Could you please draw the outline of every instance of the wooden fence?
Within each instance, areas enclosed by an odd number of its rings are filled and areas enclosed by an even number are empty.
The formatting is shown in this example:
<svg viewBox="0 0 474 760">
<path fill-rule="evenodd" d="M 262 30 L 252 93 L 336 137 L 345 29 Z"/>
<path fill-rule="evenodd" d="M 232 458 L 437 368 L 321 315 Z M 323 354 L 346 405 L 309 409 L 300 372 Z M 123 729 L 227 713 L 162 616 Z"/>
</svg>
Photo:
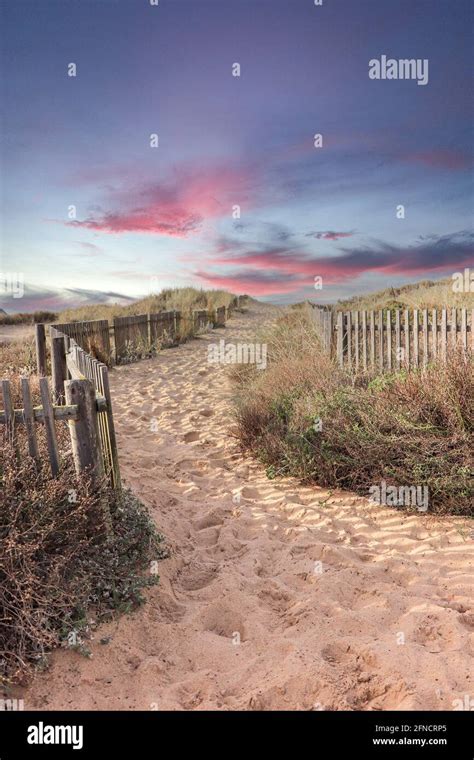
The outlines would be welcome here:
<svg viewBox="0 0 474 760">
<path fill-rule="evenodd" d="M 85 321 L 66 323 L 58 323 L 54 325 L 55 330 L 71 338 L 87 352 L 95 355 L 105 363 L 109 365 L 111 361 L 112 355 L 110 336 L 110 332 L 108 320 L 93 320 L 89 321 Z"/>
<path fill-rule="evenodd" d="M 71 338 L 89 354 L 94 355 L 109 366 L 128 360 L 138 355 L 144 355 L 154 346 L 158 345 L 167 347 L 175 345 L 180 341 L 185 328 L 190 328 L 195 335 L 217 327 L 225 327 L 226 321 L 233 309 L 240 308 L 240 298 L 236 297 L 228 308 L 222 306 L 212 311 L 204 310 L 194 310 L 187 315 L 177 311 L 166 311 L 149 314 L 114 317 L 112 326 L 105 320 L 100 320 L 66 323 L 53 325 L 56 331 Z M 38 370 L 41 375 L 46 375 L 44 326 L 38 325 L 36 330 L 37 356 L 43 358 L 44 364 L 38 364 Z M 110 340 L 113 334 L 113 348 Z"/>
<path fill-rule="evenodd" d="M 79 346 L 74 339 L 61 332 L 56 325 L 50 328 L 52 389 L 46 376 L 39 376 L 41 406 L 33 407 L 30 379 L 21 378 L 22 408 L 14 409 L 12 401 L 12 389 L 9 380 L 2 380 L 2 393 L 4 409 L 0 413 L 0 423 L 4 423 L 6 436 L 17 446 L 18 425 L 24 426 L 29 455 L 41 466 L 36 427 L 38 423 L 44 426 L 51 473 L 55 478 L 60 470 L 60 458 L 57 441 L 57 425 L 68 425 L 75 468 L 78 474 L 87 471 L 94 480 L 106 475 L 114 488 L 120 489 L 121 485 L 107 366 L 90 355 Z M 37 328 L 38 367 L 44 369 L 46 365 L 44 333 L 44 325 Z"/>
<path fill-rule="evenodd" d="M 113 321 L 113 325 L 115 345 L 115 361 L 119 362 L 133 352 L 141 351 L 144 352 L 150 346 L 149 335 L 149 330 L 148 317 L 146 314 L 121 317 L 114 317 Z"/>
<path fill-rule="evenodd" d="M 61 464 L 57 440 L 56 425 L 68 425 L 75 467 L 78 474 L 87 471 L 93 479 L 107 476 L 113 488 L 120 489 L 121 483 L 117 447 L 107 366 L 111 364 L 113 355 L 109 333 L 113 330 L 116 360 L 120 361 L 130 349 L 156 344 L 173 346 L 179 338 L 182 319 L 191 320 L 195 333 L 213 327 L 224 327 L 229 313 L 241 304 L 237 296 L 228 309 L 220 307 L 211 314 L 205 310 L 196 310 L 186 318 L 174 310 L 155 314 L 115 318 L 111 329 L 107 320 L 100 320 L 55 324 L 50 326 L 51 388 L 47 377 L 47 362 L 45 324 L 36 324 L 36 348 L 41 406 L 33 406 L 30 382 L 28 378 L 21 378 L 22 408 L 14 408 L 12 388 L 9 380 L 3 380 L 1 384 L 4 409 L 0 411 L 0 424 L 5 425 L 5 434 L 14 443 L 19 425 L 24 427 L 29 455 L 41 466 L 36 427 L 39 423 L 44 426 L 50 467 L 53 478 L 59 474 Z"/>
<path fill-rule="evenodd" d="M 474 309 L 454 308 L 435 309 L 392 309 L 334 312 L 329 309 L 315 308 L 314 318 L 324 346 L 336 358 L 340 367 L 354 371 L 367 370 L 390 371 L 402 368 L 411 369 L 426 366 L 434 360 L 445 361 L 449 349 L 457 346 L 474 351 Z"/>
<path fill-rule="evenodd" d="M 121 482 L 116 438 L 108 373 L 108 366 L 86 353 L 74 340 L 65 336 L 65 342 L 67 371 L 73 380 L 89 382 L 90 389 L 83 384 L 78 386 L 70 385 L 68 399 L 68 386 L 66 382 L 66 402 L 74 402 L 74 394 L 78 394 L 77 388 L 83 388 L 91 396 L 93 405 L 97 405 L 97 428 L 98 438 L 95 445 L 89 455 L 91 460 L 89 464 L 81 460 L 76 463 L 77 470 L 85 469 L 90 466 L 97 468 L 107 476 L 112 487 L 118 490 L 121 488 Z M 71 434 L 77 441 L 77 445 L 73 445 L 73 454 L 79 449 L 76 456 L 80 457 L 83 446 L 81 426 L 77 425 L 71 429 Z M 86 441 L 89 436 L 86 430 Z"/>
<path fill-rule="evenodd" d="M 100 454 L 98 420 L 101 416 L 108 415 L 109 409 L 105 398 L 91 393 L 92 385 L 87 379 L 72 379 L 65 382 L 65 403 L 57 405 L 52 399 L 48 378 L 44 377 L 39 378 L 41 406 L 33 406 L 33 396 L 29 378 L 21 377 L 22 408 L 14 408 L 12 400 L 13 396 L 10 380 L 2 380 L 2 393 L 4 409 L 0 413 L 0 424 L 5 425 L 5 435 L 15 446 L 18 456 L 23 456 L 18 447 L 18 428 L 23 427 L 25 431 L 28 453 L 34 460 L 38 468 L 42 466 L 40 451 L 38 444 L 37 424 L 44 426 L 50 470 L 53 477 L 58 475 L 61 465 L 56 426 L 68 423 L 76 471 L 79 475 L 86 469 L 93 479 L 102 476 L 104 471 Z"/>
<path fill-rule="evenodd" d="M 181 316 L 179 311 L 166 311 L 161 313 L 149 314 L 149 340 L 152 345 L 160 344 L 162 346 L 168 347 L 176 344 L 179 335 Z"/>
</svg>

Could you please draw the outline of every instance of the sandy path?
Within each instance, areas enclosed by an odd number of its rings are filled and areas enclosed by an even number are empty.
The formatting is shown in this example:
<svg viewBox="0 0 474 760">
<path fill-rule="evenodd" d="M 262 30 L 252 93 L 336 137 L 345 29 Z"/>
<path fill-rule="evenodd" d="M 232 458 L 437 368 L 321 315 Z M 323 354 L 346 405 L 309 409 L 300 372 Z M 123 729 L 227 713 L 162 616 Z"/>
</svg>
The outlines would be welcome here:
<svg viewBox="0 0 474 760">
<path fill-rule="evenodd" d="M 301 486 L 291 480 L 269 481 L 260 465 L 242 456 L 231 434 L 231 390 L 224 367 L 207 364 L 207 343 L 225 336 L 226 342 L 251 336 L 255 326 L 274 317 L 271 308 L 253 304 L 250 314 L 234 316 L 228 327 L 149 360 L 113 371 L 112 388 L 124 480 L 149 506 L 158 525 L 172 546 L 172 556 L 158 565 L 162 583 L 150 590 L 146 606 L 97 632 L 90 661 L 73 652 L 56 652 L 51 671 L 40 676 L 24 696 L 26 709 L 453 709 L 453 700 L 474 695 L 468 671 L 474 649 L 474 617 L 468 597 L 472 591 L 472 543 L 468 521 L 460 519 L 439 520 L 421 515 L 411 516 L 375 506 L 351 494 Z M 100 645 L 99 638 L 111 636 L 110 644 Z"/>
</svg>

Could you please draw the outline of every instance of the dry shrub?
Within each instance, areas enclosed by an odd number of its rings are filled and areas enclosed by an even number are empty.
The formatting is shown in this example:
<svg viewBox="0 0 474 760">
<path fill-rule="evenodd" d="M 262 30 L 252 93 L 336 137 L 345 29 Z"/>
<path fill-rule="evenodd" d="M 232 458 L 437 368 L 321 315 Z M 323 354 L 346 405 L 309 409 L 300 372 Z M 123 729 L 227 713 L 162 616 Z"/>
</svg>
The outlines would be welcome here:
<svg viewBox="0 0 474 760">
<path fill-rule="evenodd" d="M 35 343 L 34 338 L 26 338 L 21 340 L 17 340 L 0 344 L 0 375 L 4 378 L 20 375 L 28 376 L 36 372 L 36 362 Z"/>
<path fill-rule="evenodd" d="M 254 451 L 268 467 L 268 475 L 295 475 L 308 482 L 316 482 L 323 486 L 349 488 L 367 496 L 369 488 L 384 479 L 389 486 L 428 486 L 431 512 L 474 515 L 474 495 L 472 474 L 474 374 L 472 359 L 459 351 L 451 353 L 446 364 L 433 365 L 424 372 L 401 372 L 375 377 L 365 376 L 351 377 L 338 369 L 321 349 L 308 315 L 297 311 L 285 317 L 267 338 L 269 361 L 267 372 L 248 370 L 233 374 L 238 383 L 237 410 L 238 433 L 243 447 Z M 322 423 L 322 431 L 315 428 L 318 418 Z"/>
<path fill-rule="evenodd" d="M 142 601 L 141 589 L 158 581 L 158 576 L 141 571 L 149 562 L 162 558 L 161 537 L 156 532 L 146 510 L 129 492 L 114 495 L 105 484 L 94 490 L 86 477 L 78 481 L 69 467 L 64 468 L 59 477 L 53 480 L 45 470 L 38 472 L 30 458 L 20 464 L 12 448 L 7 446 L 3 452 L 0 468 L 0 682 L 4 685 L 26 680 L 35 666 L 47 664 L 46 653 L 55 647 L 70 645 L 69 634 L 75 633 L 74 647 L 84 648 L 90 627 L 118 612 L 127 611 Z M 108 532 L 105 505 L 109 508 L 112 519 L 112 533 Z"/>
</svg>

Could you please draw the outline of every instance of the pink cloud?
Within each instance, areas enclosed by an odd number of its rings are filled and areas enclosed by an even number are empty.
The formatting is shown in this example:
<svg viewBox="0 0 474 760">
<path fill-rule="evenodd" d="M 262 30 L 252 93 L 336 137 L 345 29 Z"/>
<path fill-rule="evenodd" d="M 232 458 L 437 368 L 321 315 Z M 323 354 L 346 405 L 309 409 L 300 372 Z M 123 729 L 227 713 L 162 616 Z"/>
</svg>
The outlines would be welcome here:
<svg viewBox="0 0 474 760">
<path fill-rule="evenodd" d="M 235 293 L 244 293 L 256 297 L 261 296 L 286 294 L 295 292 L 301 289 L 304 283 L 292 281 L 290 279 L 282 280 L 268 278 L 267 281 L 263 280 L 256 280 L 253 273 L 237 275 L 221 275 L 203 272 L 200 272 L 196 274 L 203 283 L 212 288 L 225 289 Z"/>
<path fill-rule="evenodd" d="M 321 276 L 326 285 L 339 284 L 370 272 L 403 275 L 427 275 L 431 272 L 453 272 L 472 264 L 474 252 L 474 233 L 462 231 L 442 236 L 429 236 L 414 245 L 406 247 L 375 241 L 369 246 L 352 249 L 339 249 L 337 255 L 318 257 L 294 248 L 269 248 L 258 251 L 241 252 L 232 250 L 232 241 L 227 241 L 228 256 L 224 254 L 227 242 L 221 239 L 218 253 L 207 261 L 209 266 L 230 267 L 234 270 L 230 274 L 220 273 L 198 272 L 197 277 L 216 287 L 245 290 L 252 296 L 291 293 L 313 284 L 315 276 Z"/>
<path fill-rule="evenodd" d="M 118 234 L 130 232 L 185 238 L 194 233 L 199 232 L 206 221 L 227 215 L 231 219 L 232 205 L 237 202 L 248 206 L 255 201 L 251 175 L 246 169 L 235 169 L 224 166 L 215 166 L 200 171 L 185 169 L 175 170 L 172 177 L 157 184 L 151 184 L 114 192 L 109 204 L 117 206 L 109 211 L 93 213 L 87 219 L 68 221 L 68 226 L 90 229 L 99 232 Z"/>
</svg>

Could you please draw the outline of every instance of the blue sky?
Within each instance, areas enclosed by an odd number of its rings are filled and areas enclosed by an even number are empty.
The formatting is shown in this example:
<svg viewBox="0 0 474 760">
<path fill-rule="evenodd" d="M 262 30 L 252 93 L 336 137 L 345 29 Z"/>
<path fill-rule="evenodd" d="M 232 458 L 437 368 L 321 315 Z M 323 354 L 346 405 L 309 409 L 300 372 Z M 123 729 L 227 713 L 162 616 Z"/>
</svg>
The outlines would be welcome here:
<svg viewBox="0 0 474 760">
<path fill-rule="evenodd" d="M 1 0 L 2 52 L 1 232 L 2 270 L 20 272 L 33 287 L 90 288 L 139 295 L 171 285 L 221 287 L 285 303 L 308 297 L 323 301 L 414 280 L 440 277 L 474 264 L 472 222 L 472 4 L 466 0 L 324 0 L 321 8 L 309 0 L 161 0 L 156 7 L 146 0 Z M 382 57 L 429 60 L 429 82 L 423 87 L 413 79 L 370 80 L 369 60 Z M 323 276 L 323 290 L 314 291 L 314 276 Z M 314 147 L 314 134 L 323 134 L 323 148 Z M 76 77 L 67 76 L 69 63 L 76 63 Z M 235 62 L 241 65 L 240 77 L 231 76 Z M 158 147 L 150 147 L 151 134 L 158 134 Z M 396 216 L 399 205 L 404 205 L 405 218 Z"/>
</svg>

